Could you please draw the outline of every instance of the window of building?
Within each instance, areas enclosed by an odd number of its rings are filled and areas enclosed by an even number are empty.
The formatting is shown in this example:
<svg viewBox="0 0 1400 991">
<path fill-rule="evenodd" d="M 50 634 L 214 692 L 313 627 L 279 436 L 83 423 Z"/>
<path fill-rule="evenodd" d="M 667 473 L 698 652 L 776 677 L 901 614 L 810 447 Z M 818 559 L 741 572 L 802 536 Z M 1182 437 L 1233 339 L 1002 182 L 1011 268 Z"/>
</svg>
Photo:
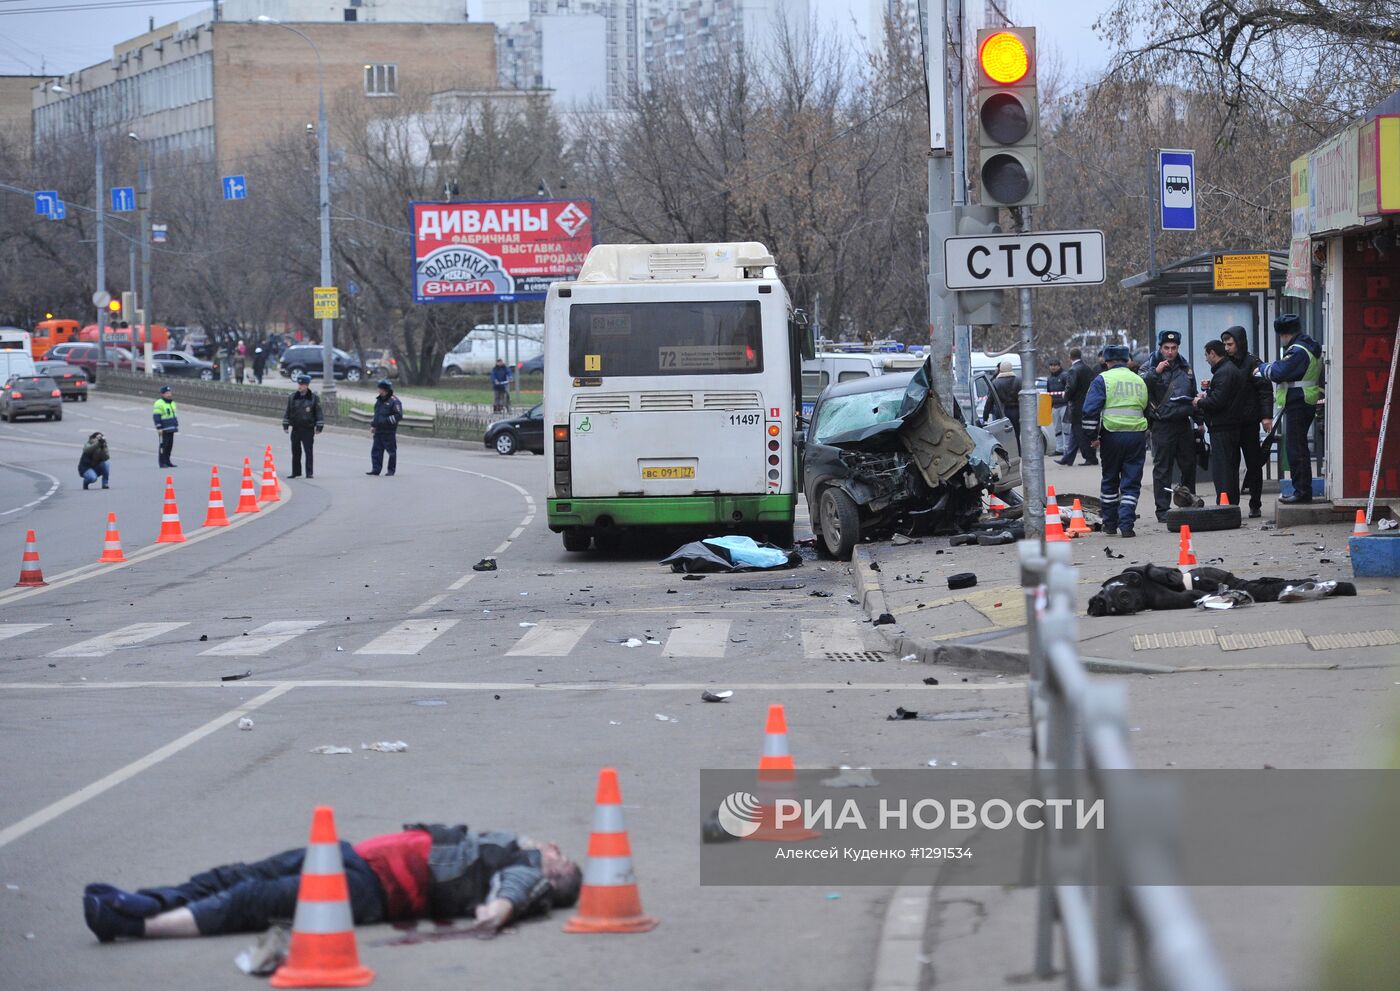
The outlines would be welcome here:
<svg viewBox="0 0 1400 991">
<path fill-rule="evenodd" d="M 377 63 L 364 65 L 364 84 L 366 96 L 397 96 L 397 65 L 392 63 Z"/>
<path fill-rule="evenodd" d="M 345 8 L 343 11 L 343 18 L 345 22 L 357 22 L 357 10 L 350 8 Z"/>
</svg>

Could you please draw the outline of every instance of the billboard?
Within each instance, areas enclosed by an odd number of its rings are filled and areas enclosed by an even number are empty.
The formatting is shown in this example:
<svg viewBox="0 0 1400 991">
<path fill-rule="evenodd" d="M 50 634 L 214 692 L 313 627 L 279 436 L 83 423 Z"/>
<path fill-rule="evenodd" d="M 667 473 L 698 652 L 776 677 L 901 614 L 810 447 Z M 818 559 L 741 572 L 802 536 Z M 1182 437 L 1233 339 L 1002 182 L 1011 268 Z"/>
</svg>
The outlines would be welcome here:
<svg viewBox="0 0 1400 991">
<path fill-rule="evenodd" d="M 411 202 L 414 297 L 416 302 L 504 302 L 544 300 L 550 283 L 576 278 L 593 243 L 593 203 L 589 200 L 528 200 L 450 203 Z"/>
</svg>

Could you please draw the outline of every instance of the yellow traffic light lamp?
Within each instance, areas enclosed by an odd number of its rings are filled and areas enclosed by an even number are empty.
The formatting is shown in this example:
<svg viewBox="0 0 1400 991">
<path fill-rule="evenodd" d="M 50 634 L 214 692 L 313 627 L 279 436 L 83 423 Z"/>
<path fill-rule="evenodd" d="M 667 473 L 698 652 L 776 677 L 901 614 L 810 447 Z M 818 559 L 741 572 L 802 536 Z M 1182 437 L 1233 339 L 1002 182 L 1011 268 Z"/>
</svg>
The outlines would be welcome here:
<svg viewBox="0 0 1400 991">
<path fill-rule="evenodd" d="M 1043 178 L 1040 173 L 1038 97 L 1035 70 L 1035 28 L 985 28 L 978 32 L 978 75 L 976 97 L 979 124 L 978 171 L 980 182 L 980 202 L 986 207 L 1038 205 L 1043 202 Z"/>
</svg>

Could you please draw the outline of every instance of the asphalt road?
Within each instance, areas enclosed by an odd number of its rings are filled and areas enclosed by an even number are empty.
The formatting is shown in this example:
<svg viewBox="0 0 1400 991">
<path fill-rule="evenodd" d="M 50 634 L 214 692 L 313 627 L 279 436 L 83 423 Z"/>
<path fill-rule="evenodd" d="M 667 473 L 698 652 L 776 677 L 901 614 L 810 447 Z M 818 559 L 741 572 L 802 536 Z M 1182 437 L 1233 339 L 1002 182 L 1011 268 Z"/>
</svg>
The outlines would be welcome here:
<svg viewBox="0 0 1400 991">
<path fill-rule="evenodd" d="M 698 884 L 698 769 L 757 765 L 768 704 L 784 702 L 799 766 L 918 766 L 953 754 L 971 767 L 1025 766 L 1024 690 L 1010 677 L 939 672 L 943 685 L 924 686 L 928 670 L 883 653 L 852 603 L 845 566 L 812 561 L 779 577 L 803 588 L 735 591 L 773 578 L 683 580 L 656 564 L 671 545 L 633 546 L 611 557 L 566 554 L 543 520 L 543 459 L 402 443 L 398 477 L 367 478 L 369 437 L 327 432 L 318 440 L 316 479 L 285 482 L 288 499 L 223 531 L 201 531 L 211 464 L 218 464 L 230 510 L 245 455 L 258 465 L 269 442 L 285 474 L 288 449 L 274 423 L 184 408 L 171 472 L 157 469 L 148 403 L 96 396 L 55 423 L 0 424 L 0 565 L 18 570 L 25 529 L 35 529 L 49 589 L 0 591 L 0 735 L 8 755 L 0 774 L 0 969 L 6 990 L 53 988 L 248 987 L 231 960 L 249 937 L 100 946 L 83 926 L 81 886 L 100 879 L 128 887 L 170 882 L 217 863 L 257 858 L 304 842 L 313 804 L 333 804 L 342 836 L 353 841 L 416 821 L 460 821 L 554 839 L 578 857 L 586 848 L 597 769 L 618 767 L 643 904 L 662 924 L 646 936 L 579 936 L 560 933 L 563 916 L 522 924 L 500 939 L 392 945 L 402 935 L 386 925 L 360 930 L 360 952 L 385 987 L 727 988 L 751 984 L 840 991 L 869 985 L 888 888 L 713 888 Z M 82 491 L 75 471 L 82 440 L 95 428 L 108 434 L 114 453 L 113 489 Z M 187 544 L 156 547 L 165 474 L 174 476 Z M 107 511 L 116 511 L 130 565 L 96 567 Z M 886 722 L 895 705 L 967 716 L 943 722 Z M 360 752 L 361 742 L 406 740 L 407 753 Z M 729 704 L 702 704 L 702 687 L 734 688 Z M 501 570 L 476 574 L 471 563 L 493 553 Z M 355 747 L 353 755 L 311 754 L 323 743 Z"/>
</svg>

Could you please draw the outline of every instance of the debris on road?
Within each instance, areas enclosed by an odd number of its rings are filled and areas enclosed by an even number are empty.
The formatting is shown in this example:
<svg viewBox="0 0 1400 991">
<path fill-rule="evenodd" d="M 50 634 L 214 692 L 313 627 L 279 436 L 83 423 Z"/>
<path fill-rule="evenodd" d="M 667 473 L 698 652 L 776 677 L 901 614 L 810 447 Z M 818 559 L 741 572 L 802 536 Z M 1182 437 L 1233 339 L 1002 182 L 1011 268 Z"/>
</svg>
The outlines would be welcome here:
<svg viewBox="0 0 1400 991">
<path fill-rule="evenodd" d="M 784 590 L 799 590 L 806 587 L 806 582 L 790 581 L 781 581 L 781 582 L 734 585 L 729 586 L 731 591 L 761 591 Z"/>
<path fill-rule="evenodd" d="M 435 698 L 411 699 L 410 704 L 417 706 L 444 706 L 448 704 L 445 699 Z"/>
<path fill-rule="evenodd" d="M 254 722 L 250 717 L 244 716 L 239 719 L 237 723 L 237 728 L 240 730 L 252 730 L 254 727 Z"/>
<path fill-rule="evenodd" d="M 1223 610 L 1241 608 L 1254 604 L 1254 600 L 1248 593 L 1241 590 L 1224 589 L 1217 593 L 1205 595 L 1196 601 L 1195 606 L 1200 609 Z"/>
<path fill-rule="evenodd" d="M 199 638 L 199 642 L 208 642 L 208 634 L 202 634 Z"/>
<path fill-rule="evenodd" d="M 820 590 L 813 590 L 809 592 L 809 597 L 831 597 L 832 593 L 828 591 Z"/>
<path fill-rule="evenodd" d="M 852 788 L 875 787 L 879 785 L 870 768 L 854 768 L 842 765 L 838 774 L 830 778 L 820 780 L 821 785 L 831 788 Z"/>
<path fill-rule="evenodd" d="M 1338 585 L 1337 581 L 1316 581 L 1308 580 L 1295 585 L 1288 585 L 1279 593 L 1278 602 L 1290 602 L 1313 601 L 1338 594 L 1337 589 Z M 1327 563 L 1327 559 L 1323 559 L 1321 563 Z"/>
<path fill-rule="evenodd" d="M 679 721 L 671 716 L 657 712 L 654 717 L 657 721 L 673 723 L 677 723 Z"/>
<path fill-rule="evenodd" d="M 629 648 L 636 648 L 643 645 L 643 641 L 634 637 L 630 637 L 620 643 L 623 646 Z"/>
<path fill-rule="evenodd" d="M 976 586 L 978 580 L 976 574 L 969 572 L 957 573 L 948 577 L 947 582 L 947 587 L 951 590 L 959 590 Z"/>
<path fill-rule="evenodd" d="M 396 741 L 380 741 L 372 743 L 362 743 L 360 749 L 386 753 L 393 753 L 406 752 L 409 747 L 405 741 L 400 740 Z"/>
<path fill-rule="evenodd" d="M 260 935 L 256 943 L 240 952 L 234 959 L 234 963 L 242 972 L 251 976 L 269 976 L 286 960 L 290 939 L 290 926 L 274 925 Z"/>
<path fill-rule="evenodd" d="M 353 754 L 352 748 L 332 745 L 322 745 L 317 747 L 312 748 L 309 752 L 315 754 L 326 755 Z"/>
<path fill-rule="evenodd" d="M 892 614 L 887 612 L 881 614 L 871 622 L 874 626 L 886 625 L 893 625 L 896 621 Z"/>
<path fill-rule="evenodd" d="M 520 628 L 532 628 L 538 625 L 532 622 L 521 622 L 518 624 Z"/>
<path fill-rule="evenodd" d="M 731 535 L 710 538 L 685 544 L 659 563 L 670 565 L 673 572 L 736 572 L 795 568 L 801 566 L 803 558 L 795 551 L 786 551 L 771 544 L 758 542 L 747 536 Z"/>
<path fill-rule="evenodd" d="M 897 707 L 894 713 L 886 717 L 888 721 L 915 720 L 919 718 L 919 713 L 915 710 L 907 710 L 902 707 Z"/>
<path fill-rule="evenodd" d="M 935 677 L 930 676 L 923 679 L 923 683 L 927 685 L 933 685 L 935 686 L 939 684 L 939 680 Z"/>
<path fill-rule="evenodd" d="M 687 581 L 700 581 L 704 580 L 705 575 L 693 574 L 685 574 L 682 580 Z"/>
<path fill-rule="evenodd" d="M 498 571 L 497 563 L 495 557 L 484 557 L 471 567 L 474 572 L 479 572 Z"/>
<path fill-rule="evenodd" d="M 735 693 L 731 690 L 723 690 L 719 691 L 705 690 L 701 697 L 703 702 L 718 703 L 727 702 Z"/>
<path fill-rule="evenodd" d="M 251 676 L 251 670 L 242 673 L 222 676 L 220 680 L 224 682 L 230 682 L 245 679 Z"/>
</svg>

